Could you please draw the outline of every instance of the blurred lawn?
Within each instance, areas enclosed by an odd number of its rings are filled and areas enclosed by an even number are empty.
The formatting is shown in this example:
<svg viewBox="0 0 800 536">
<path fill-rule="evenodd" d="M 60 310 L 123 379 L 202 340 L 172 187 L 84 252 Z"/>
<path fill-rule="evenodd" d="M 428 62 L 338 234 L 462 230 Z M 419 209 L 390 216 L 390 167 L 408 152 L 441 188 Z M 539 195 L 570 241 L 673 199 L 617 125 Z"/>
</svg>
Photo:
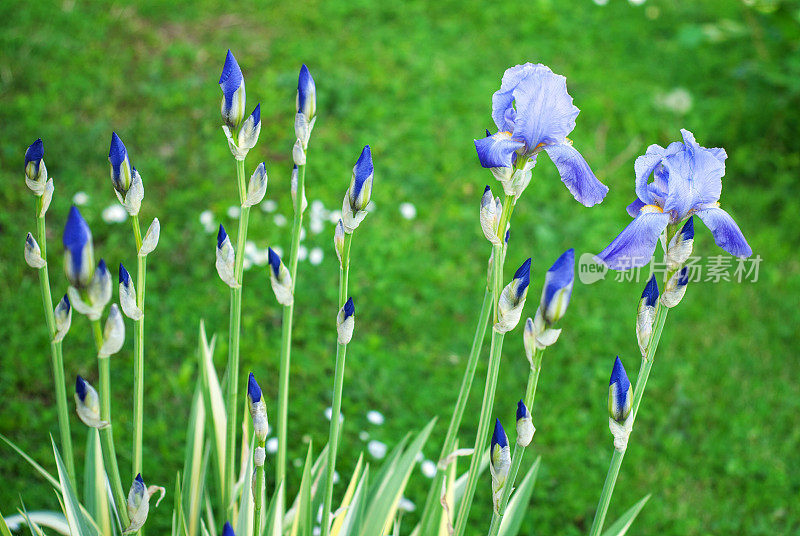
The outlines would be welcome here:
<svg viewBox="0 0 800 536">
<path fill-rule="evenodd" d="M 633 197 L 633 160 L 650 144 L 678 140 L 680 127 L 692 129 L 702 145 L 726 147 L 729 156 L 722 200 L 762 259 L 758 283 L 696 284 L 670 317 L 610 513 L 612 519 L 649 491 L 654 495 L 634 527 L 635 534 L 800 534 L 800 396 L 797 379 L 800 200 L 797 195 L 800 160 L 797 150 L 800 91 L 800 8 L 795 1 L 648 1 L 639 6 L 616 0 L 606 5 L 539 0 L 522 3 L 357 1 L 257 3 L 167 2 L 4 2 L 0 7 L 0 341 L 0 431 L 52 467 L 48 435 L 57 433 L 51 375 L 37 279 L 22 259 L 24 233 L 34 228 L 31 197 L 21 177 L 24 147 L 41 135 L 56 194 L 48 216 L 54 296 L 66 290 L 59 257 L 60 229 L 75 192 L 86 191 L 90 202 L 82 209 L 94 232 L 96 250 L 111 264 L 135 264 L 129 225 L 103 222 L 100 211 L 115 203 L 106 160 L 111 129 L 120 133 L 146 185 L 143 219 L 161 218 L 162 241 L 148 264 L 148 291 L 145 478 L 171 489 L 182 459 L 186 417 L 195 379 L 194 352 L 199 319 L 220 334 L 217 358 L 221 368 L 226 354 L 228 292 L 213 270 L 214 236 L 204 232 L 198 216 L 207 208 L 232 230 L 236 223 L 225 214 L 236 199 L 234 167 L 220 128 L 218 77 L 227 47 L 234 51 L 245 73 L 249 110 L 260 100 L 263 120 L 260 142 L 247 161 L 248 172 L 264 158 L 270 175 L 268 195 L 291 218 L 289 184 L 296 77 L 300 63 L 308 63 L 317 83 L 319 116 L 309 152 L 307 196 L 337 210 L 361 145 L 371 143 L 375 161 L 375 210 L 358 231 L 353 248 L 351 288 L 359 310 L 358 330 L 348 358 L 340 471 L 345 476 L 364 447 L 360 430 L 390 445 L 437 414 L 442 420 L 424 454 L 435 458 L 461 377 L 482 295 L 488 249 L 477 224 L 478 195 L 491 176 L 478 166 L 471 141 L 490 125 L 490 101 L 505 68 L 524 61 L 543 62 L 565 76 L 581 113 L 572 139 L 611 191 L 603 204 L 588 210 L 575 203 L 544 156 L 515 212 L 509 267 L 532 255 L 536 282 L 526 313 L 533 314 L 544 271 L 565 248 L 597 253 L 629 221 L 624 209 Z M 547 353 L 533 416 L 538 431 L 533 451 L 544 460 L 523 534 L 586 534 L 610 459 L 611 441 L 605 411 L 608 375 L 616 353 L 637 370 L 633 320 L 641 283 L 617 283 L 611 278 L 588 287 L 577 283 L 560 342 Z M 306 441 L 325 443 L 333 366 L 337 264 L 331 246 L 332 224 L 318 234 L 308 233 L 304 245 L 326 253 L 321 266 L 300 263 L 293 358 L 290 460 L 300 456 Z M 262 267 L 246 272 L 242 350 L 243 368 L 256 371 L 269 400 L 276 398 L 280 313 Z M 0 506 L 9 515 L 23 498 L 28 509 L 58 508 L 51 489 L 5 446 L 0 451 Z M 122 468 L 129 466 L 132 342 L 113 358 L 115 427 Z M 496 412 L 510 424 L 527 369 L 518 330 L 507 337 Z M 67 376 L 97 377 L 88 324 L 76 315 L 65 348 Z M 288 247 L 289 228 L 276 226 L 272 215 L 256 209 L 249 224 L 253 241 Z M 463 444 L 473 441 L 486 360 L 480 367 L 461 436 Z M 489 526 L 489 477 L 478 487 L 473 534 Z M 699 221 L 695 251 L 707 256 L 721 253 Z M 167 530 L 171 500 L 151 512 L 154 534 Z M 429 481 L 417 470 L 408 494 L 419 505 Z M 384 426 L 369 425 L 364 414 L 374 408 L 386 415 Z M 688 110 L 670 102 L 681 87 L 692 100 Z M 415 204 L 415 220 L 400 217 L 400 202 Z M 76 418 L 73 429 L 81 455 L 85 437 Z"/>
</svg>

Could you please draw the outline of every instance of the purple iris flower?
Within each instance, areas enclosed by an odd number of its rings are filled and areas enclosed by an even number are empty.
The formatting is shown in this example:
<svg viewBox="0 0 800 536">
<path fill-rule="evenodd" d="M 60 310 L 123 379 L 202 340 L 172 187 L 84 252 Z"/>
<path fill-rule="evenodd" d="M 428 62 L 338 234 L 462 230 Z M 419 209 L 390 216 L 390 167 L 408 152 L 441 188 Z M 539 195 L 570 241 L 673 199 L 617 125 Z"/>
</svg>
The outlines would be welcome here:
<svg viewBox="0 0 800 536">
<path fill-rule="evenodd" d="M 702 220 L 713 234 L 716 244 L 729 253 L 738 257 L 749 257 L 753 252 L 739 228 L 730 215 L 719 207 L 725 165 L 726 153 L 722 148 L 706 148 L 699 145 L 690 131 L 682 129 L 683 142 L 673 142 L 666 148 L 653 144 L 635 161 L 636 189 L 637 198 L 627 208 L 628 213 L 635 219 L 596 257 L 612 269 L 623 270 L 643 266 L 650 262 L 660 235 L 671 224 L 676 225 L 695 214 Z"/>
<path fill-rule="evenodd" d="M 492 117 L 499 131 L 482 139 L 475 140 L 475 146 L 482 166 L 493 170 L 496 177 L 509 179 L 519 158 L 529 159 L 528 170 L 533 166 L 540 150 L 546 151 L 556 166 L 563 182 L 578 201 L 586 206 L 592 206 L 602 201 L 609 189 L 595 177 L 582 155 L 575 149 L 567 136 L 575 128 L 575 119 L 579 112 L 567 90 L 565 77 L 554 74 L 547 66 L 528 63 L 507 69 L 503 76 L 500 89 L 494 93 L 492 100 Z"/>
</svg>

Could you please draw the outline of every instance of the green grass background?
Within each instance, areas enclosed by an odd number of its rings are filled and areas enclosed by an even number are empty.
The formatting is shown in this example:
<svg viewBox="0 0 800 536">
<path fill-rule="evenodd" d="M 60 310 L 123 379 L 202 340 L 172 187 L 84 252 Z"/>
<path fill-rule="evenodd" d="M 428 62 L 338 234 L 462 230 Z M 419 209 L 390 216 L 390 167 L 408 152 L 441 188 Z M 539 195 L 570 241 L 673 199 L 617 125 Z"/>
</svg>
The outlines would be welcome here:
<svg viewBox="0 0 800 536">
<path fill-rule="evenodd" d="M 565 249 L 599 252 L 629 220 L 624 208 L 633 198 L 633 160 L 651 143 L 667 144 L 688 127 L 703 145 L 725 147 L 729 155 L 722 200 L 762 259 L 758 283 L 694 283 L 668 322 L 612 505 L 611 519 L 647 493 L 654 494 L 633 529 L 634 534 L 799 534 L 800 528 L 800 401 L 797 348 L 800 224 L 798 129 L 800 94 L 800 8 L 796 1 L 648 1 L 638 6 L 616 0 L 603 7 L 588 1 L 468 2 L 162 2 L 5 1 L 0 7 L 0 431 L 52 468 L 48 434 L 56 434 L 56 415 L 37 277 L 21 258 L 25 232 L 35 228 L 32 197 L 23 182 L 24 148 L 40 135 L 56 192 L 47 220 L 54 296 L 66 290 L 59 253 L 61 228 L 75 192 L 89 192 L 90 202 L 81 210 L 93 229 L 96 251 L 111 264 L 136 265 L 129 225 L 104 223 L 99 213 L 114 202 L 106 157 L 112 128 L 121 135 L 145 183 L 144 219 L 161 218 L 161 243 L 148 262 L 146 378 L 145 480 L 172 488 L 181 463 L 188 407 L 196 375 L 194 355 L 199 320 L 220 335 L 216 361 L 222 368 L 227 346 L 228 292 L 213 270 L 215 236 L 204 233 L 197 217 L 208 208 L 235 234 L 235 222 L 224 214 L 236 201 L 234 166 L 220 128 L 218 78 L 227 48 L 233 49 L 245 74 L 249 109 L 262 102 L 261 140 L 246 162 L 249 174 L 259 159 L 267 160 L 270 198 L 291 218 L 289 185 L 296 76 L 301 62 L 307 63 L 316 80 L 319 116 L 308 155 L 307 196 L 337 210 L 362 144 L 371 144 L 375 162 L 374 211 L 356 232 L 350 288 L 358 308 L 358 327 L 348 356 L 340 469 L 345 476 L 366 444 L 357 437 L 362 429 L 390 445 L 435 415 L 441 420 L 424 454 L 435 459 L 458 388 L 481 299 L 489 249 L 476 220 L 483 184 L 498 185 L 478 164 L 471 141 L 490 125 L 491 96 L 505 68 L 524 61 L 542 62 L 563 75 L 581 112 L 572 139 L 611 191 L 602 205 L 587 210 L 574 201 L 544 156 L 514 214 L 508 270 L 532 255 L 534 283 L 526 314 L 533 314 L 545 269 Z M 598 284 L 576 285 L 559 343 L 546 353 L 533 419 L 538 429 L 533 450 L 544 462 L 522 533 L 573 535 L 587 533 L 612 451 L 606 416 L 607 382 L 614 356 L 620 354 L 634 377 L 638 352 L 632 327 L 641 284 L 608 279 Z M 323 233 L 306 237 L 305 245 L 325 249 L 321 266 L 300 263 L 291 383 L 290 460 L 300 457 L 308 440 L 325 443 L 334 358 L 337 269 L 330 224 Z M 274 416 L 281 314 L 262 267 L 245 274 L 242 369 L 256 371 Z M 22 497 L 28 509 L 59 508 L 53 491 L 5 446 L 0 451 L 0 508 L 13 513 Z M 114 417 L 121 467 L 130 466 L 132 343 L 112 360 Z M 495 412 L 510 426 L 527 375 L 519 329 L 507 336 Z M 96 369 L 87 320 L 76 315 L 64 348 L 68 379 L 79 373 L 94 381 Z M 290 229 L 274 226 L 272 215 L 255 210 L 249 224 L 253 241 L 288 246 Z M 463 443 L 473 442 L 486 364 L 483 358 L 460 437 Z M 488 475 L 479 485 L 470 533 L 479 534 L 488 528 L 490 497 Z M 683 114 L 658 106 L 658 98 L 676 88 L 688 90 L 693 106 Z M 722 253 L 698 220 L 695 251 L 706 256 Z M 151 512 L 152 533 L 164 533 L 170 520 L 169 501 Z M 429 481 L 416 470 L 407 494 L 420 505 Z M 364 413 L 375 408 L 387 416 L 384 426 L 368 425 Z M 400 218 L 400 201 L 416 205 L 417 219 Z M 85 436 L 76 418 L 72 422 L 80 456 Z"/>
</svg>

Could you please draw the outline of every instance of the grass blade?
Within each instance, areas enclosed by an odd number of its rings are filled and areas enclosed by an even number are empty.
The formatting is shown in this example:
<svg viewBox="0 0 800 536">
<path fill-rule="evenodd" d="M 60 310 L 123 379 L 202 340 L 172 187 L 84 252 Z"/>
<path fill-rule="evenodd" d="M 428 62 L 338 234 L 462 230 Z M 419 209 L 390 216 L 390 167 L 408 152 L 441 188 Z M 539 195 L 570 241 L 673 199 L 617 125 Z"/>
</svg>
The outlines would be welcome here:
<svg viewBox="0 0 800 536">
<path fill-rule="evenodd" d="M 648 494 L 628 510 L 605 531 L 603 532 L 603 536 L 624 536 L 640 512 L 652 495 Z"/>
<path fill-rule="evenodd" d="M 541 457 L 537 457 L 517 489 L 513 493 L 512 497 L 509 501 L 499 529 L 499 536 L 516 536 L 519 532 L 523 520 L 528 507 L 540 466 Z"/>
<path fill-rule="evenodd" d="M 65 467 L 54 441 L 51 439 L 52 447 L 54 452 L 60 484 L 62 506 L 72 535 L 85 536 L 99 536 L 100 533 L 98 528 L 95 524 L 82 510 L 74 490 L 71 484 Z"/>
</svg>

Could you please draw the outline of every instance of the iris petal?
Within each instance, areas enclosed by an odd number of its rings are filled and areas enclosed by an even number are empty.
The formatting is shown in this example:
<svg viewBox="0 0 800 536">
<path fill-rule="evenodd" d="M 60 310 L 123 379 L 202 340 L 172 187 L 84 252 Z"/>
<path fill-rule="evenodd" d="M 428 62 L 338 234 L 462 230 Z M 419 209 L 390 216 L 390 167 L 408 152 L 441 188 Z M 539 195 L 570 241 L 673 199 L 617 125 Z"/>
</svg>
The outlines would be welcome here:
<svg viewBox="0 0 800 536">
<path fill-rule="evenodd" d="M 732 255 L 739 257 L 748 257 L 752 254 L 752 250 L 738 226 L 728 213 L 722 209 L 715 207 L 699 210 L 697 213 L 712 233 L 717 245 Z"/>
<path fill-rule="evenodd" d="M 634 218 L 638 215 L 641 208 L 645 206 L 645 203 L 638 198 L 637 198 L 628 205 L 626 209 L 629 215 Z"/>
<path fill-rule="evenodd" d="M 608 187 L 601 183 L 596 177 L 581 154 L 569 144 L 558 144 L 556 145 L 546 145 L 544 148 L 556 166 L 563 182 L 578 201 L 585 206 L 589 207 L 601 202 L 608 191 Z"/>
<path fill-rule="evenodd" d="M 725 172 L 725 165 L 713 151 L 701 147 L 695 143 L 694 145 L 686 145 L 684 150 L 679 152 L 664 159 L 663 163 L 668 174 L 668 194 L 664 204 L 664 211 L 675 211 L 681 220 L 692 208 L 717 202 L 720 198 L 722 187 L 722 177 Z"/>
<path fill-rule="evenodd" d="M 484 168 L 511 167 L 513 162 L 513 156 L 516 151 L 524 147 L 524 143 L 512 139 L 510 133 L 501 131 L 481 139 L 474 140 L 476 150 L 481 164 Z"/>
<path fill-rule="evenodd" d="M 641 213 L 601 252 L 597 256 L 598 260 L 614 270 L 624 270 L 643 266 L 649 263 L 654 253 L 659 236 L 669 223 L 670 217 L 669 213 L 653 212 Z"/>
</svg>

